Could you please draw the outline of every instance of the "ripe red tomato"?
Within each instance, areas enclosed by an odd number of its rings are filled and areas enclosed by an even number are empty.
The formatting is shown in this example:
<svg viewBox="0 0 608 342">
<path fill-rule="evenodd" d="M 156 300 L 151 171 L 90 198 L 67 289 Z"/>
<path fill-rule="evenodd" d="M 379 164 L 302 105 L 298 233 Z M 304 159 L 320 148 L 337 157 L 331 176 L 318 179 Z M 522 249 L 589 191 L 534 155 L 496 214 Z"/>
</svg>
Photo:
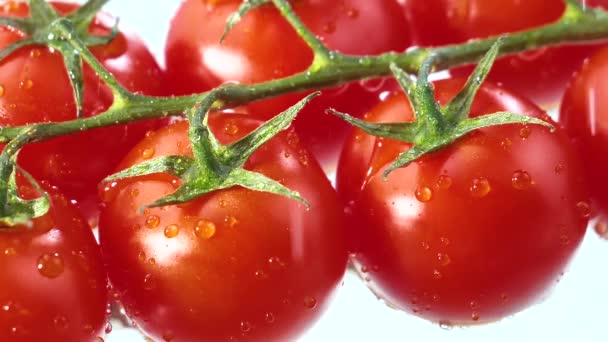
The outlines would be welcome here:
<svg viewBox="0 0 608 342">
<path fill-rule="evenodd" d="M 61 137 L 50 141 L 25 147 L 20 154 L 19 163 L 38 179 L 45 180 L 59 187 L 68 198 L 77 200 L 87 206 L 95 202 L 97 184 L 112 171 L 125 153 L 154 125 L 150 122 L 121 126 L 109 127 Z M 26 47 L 17 51 L 0 63 L 0 127 L 15 126 L 39 122 L 55 122 L 76 119 L 76 111 L 72 89 L 60 54 L 43 47 Z M 109 45 L 91 48 L 95 55 L 120 83 L 130 90 L 150 95 L 159 95 L 161 90 L 160 69 L 151 54 L 139 39 L 126 33 L 120 33 Z M 112 93 L 87 66 L 84 71 L 85 90 L 83 115 L 87 117 L 100 113 L 112 103 Z M 0 7 L 0 16 L 23 17 L 29 12 L 26 2 L 9 2 Z M 0 49 L 23 38 L 23 34 L 13 29 L 2 27 L 0 31 Z M 108 27 L 114 22 L 99 15 L 90 27 L 91 34 L 105 35 L 109 33 Z M 62 13 L 68 13 L 77 9 L 75 4 L 58 3 L 54 6 Z"/>
<path fill-rule="evenodd" d="M 166 50 L 167 73 L 172 87 L 177 94 L 186 94 L 205 90 L 229 82 L 250 84 L 288 76 L 305 70 L 312 63 L 313 53 L 271 4 L 260 7 L 247 14 L 239 24 L 235 25 L 221 45 L 219 41 L 229 15 L 237 10 L 242 1 L 238 0 L 214 1 L 189 0 L 184 2 L 172 22 Z M 293 8 L 310 30 L 320 37 L 328 47 L 345 53 L 370 55 L 390 51 L 404 51 L 410 44 L 408 29 L 404 16 L 395 0 L 346 0 L 342 1 L 326 0 L 304 0 L 292 2 Z M 383 80 L 375 80 L 355 83 L 335 89 L 324 90 L 322 95 L 306 107 L 295 121 L 296 130 L 306 145 L 324 165 L 335 162 L 348 128 L 345 123 L 335 117 L 324 115 L 328 106 L 353 115 L 360 115 L 378 101 L 378 95 L 382 90 Z M 292 94 L 252 104 L 252 112 L 262 119 L 271 118 L 302 98 L 304 94 Z"/>
<path fill-rule="evenodd" d="M 473 0 L 469 1 L 447 0 L 409 0 L 404 3 L 405 11 L 411 26 L 414 43 L 423 46 L 435 46 L 463 42 L 472 39 L 529 29 L 557 21 L 565 9 L 565 0 L 529 0 L 525 1 L 513 0 Z M 585 57 L 589 56 L 599 46 L 595 45 L 579 45 L 554 48 L 547 48 L 523 53 L 497 61 L 489 76 L 490 80 L 503 83 L 507 88 L 515 90 L 543 104 L 550 104 L 556 102 L 562 94 L 565 85 L 572 74 L 580 65 Z M 590 6 L 600 6 L 608 8 L 608 0 L 590 0 L 583 2 Z M 474 67 L 467 67 L 452 70 L 454 75 L 467 75 Z"/>
<path fill-rule="evenodd" d="M 604 48 L 588 59 L 569 84 L 564 95 L 560 111 L 560 120 L 573 140 L 579 154 L 582 158 L 587 176 L 587 178 L 594 185 L 590 188 L 592 199 L 596 208 L 602 216 L 608 215 L 608 195 L 606 191 L 608 184 L 606 177 L 608 170 L 608 157 L 605 152 L 608 145 L 608 112 L 606 95 L 608 91 L 608 84 L 605 79 L 608 75 L 608 48 Z"/>
<path fill-rule="evenodd" d="M 89 226 L 79 211 L 54 189 L 47 186 L 51 200 L 51 210 L 43 216 L 32 220 L 31 224 L 12 227 L 0 227 L 0 312 L 0 340 L 19 342 L 42 341 L 61 341 L 72 342 L 92 341 L 103 336 L 107 317 L 106 311 L 108 300 L 106 275 L 99 248 Z M 22 195 L 26 198 L 36 198 L 38 194 L 29 187 L 21 187 Z"/>
<path fill-rule="evenodd" d="M 107 206 L 101 213 L 99 231 L 102 248 L 109 270 L 110 279 L 129 315 L 145 333 L 158 340 L 177 341 L 230 340 L 281 341 L 292 340 L 313 323 L 325 309 L 331 295 L 343 276 L 347 260 L 343 227 L 343 209 L 334 190 L 316 162 L 300 144 L 294 131 L 275 137 L 254 154 L 246 166 L 250 170 L 262 173 L 301 193 L 311 203 L 310 211 L 296 201 L 275 195 L 236 188 L 214 192 L 184 205 L 175 205 L 139 211 L 142 206 L 174 191 L 181 181 L 167 174 L 157 174 L 121 180 L 108 186 L 103 195 Z M 149 158 L 177 154 L 191 154 L 187 132 L 187 122 L 182 121 L 162 129 L 146 138 L 129 153 L 118 168 L 125 168 Z M 247 115 L 211 115 L 211 126 L 223 143 L 234 141 L 261 123 Z"/>
<path fill-rule="evenodd" d="M 385 182 L 381 175 L 399 153 L 407 149 L 408 145 L 390 140 L 374 139 L 357 129 L 347 141 L 339 166 L 337 179 L 338 191 L 349 204 L 347 211 L 358 269 L 364 274 L 372 290 L 394 306 L 433 321 L 458 324 L 494 321 L 519 311 L 538 298 L 561 274 L 583 237 L 589 215 L 584 179 L 577 159 L 565 134 L 559 129 L 553 133 L 541 126 L 507 125 L 481 129 L 460 139 L 448 147 L 423 157 L 418 161 L 392 172 Z M 477 95 L 471 112 L 473 116 L 508 110 L 550 120 L 543 112 L 531 103 L 487 83 Z M 405 95 L 398 93 L 374 108 L 367 116 L 369 121 L 412 121 L 413 115 Z M 438 101 L 445 103 L 454 96 L 463 84 L 463 80 L 446 80 L 435 83 Z"/>
</svg>

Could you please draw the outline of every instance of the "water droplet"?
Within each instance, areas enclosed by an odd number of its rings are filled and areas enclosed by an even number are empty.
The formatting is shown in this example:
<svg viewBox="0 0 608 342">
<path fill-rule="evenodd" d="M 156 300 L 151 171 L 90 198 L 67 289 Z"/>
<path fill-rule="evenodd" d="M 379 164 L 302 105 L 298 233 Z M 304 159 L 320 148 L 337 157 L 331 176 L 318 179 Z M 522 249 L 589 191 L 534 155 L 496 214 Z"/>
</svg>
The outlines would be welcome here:
<svg viewBox="0 0 608 342">
<path fill-rule="evenodd" d="M 68 327 L 69 323 L 67 318 L 64 316 L 58 316 L 53 319 L 53 325 L 56 330 L 64 330 Z"/>
<path fill-rule="evenodd" d="M 308 296 L 304 298 L 304 306 L 309 309 L 311 309 L 315 308 L 317 304 L 317 300 L 313 297 Z"/>
<path fill-rule="evenodd" d="M 28 90 L 32 88 L 34 84 L 32 80 L 30 79 L 26 79 L 28 80 L 21 81 L 19 85 L 20 88 L 26 90 Z"/>
<path fill-rule="evenodd" d="M 450 244 L 450 240 L 446 237 L 440 237 L 440 241 L 443 245 L 448 246 Z"/>
<path fill-rule="evenodd" d="M 0 84 L 0 97 L 4 96 L 5 92 L 5 90 L 4 86 L 1 86 Z"/>
<path fill-rule="evenodd" d="M 146 219 L 146 223 L 145 223 L 148 228 L 153 229 L 158 227 L 160 223 L 160 217 L 156 215 L 148 215 Z"/>
<path fill-rule="evenodd" d="M 436 294 L 435 293 L 432 297 L 432 300 L 435 302 L 439 302 L 440 300 L 440 296 Z"/>
<path fill-rule="evenodd" d="M 231 122 L 228 122 L 224 127 L 224 131 L 226 135 L 233 136 L 239 132 L 239 130 L 238 126 Z"/>
<path fill-rule="evenodd" d="M 425 186 L 423 186 L 416 189 L 415 195 L 418 200 L 419 201 L 423 203 L 429 202 L 432 199 L 433 193 L 431 189 Z"/>
<path fill-rule="evenodd" d="M 143 150 L 141 155 L 143 159 L 147 160 L 153 157 L 155 153 L 155 149 L 153 148 L 147 148 Z"/>
<path fill-rule="evenodd" d="M 151 274 L 147 274 L 144 276 L 143 283 L 143 288 L 146 290 L 152 290 L 155 286 L 154 281 Z"/>
<path fill-rule="evenodd" d="M 364 273 L 368 273 L 369 271 L 368 267 L 364 266 L 361 267 L 361 272 Z"/>
<path fill-rule="evenodd" d="M 211 238 L 215 235 L 216 231 L 216 227 L 214 223 L 210 221 L 202 219 L 198 221 L 194 231 L 197 237 L 201 238 L 206 240 Z"/>
<path fill-rule="evenodd" d="M 511 148 L 512 144 L 512 140 L 508 138 L 504 138 L 506 139 L 502 140 L 500 144 L 503 149 L 507 151 L 509 151 Z"/>
<path fill-rule="evenodd" d="M 451 263 L 451 259 L 448 254 L 440 253 L 438 253 L 437 257 L 439 262 L 441 266 L 447 266 Z"/>
<path fill-rule="evenodd" d="M 172 224 L 165 227 L 164 232 L 165 237 L 170 239 L 171 238 L 175 238 L 179 233 L 179 226 L 176 225 L 176 224 Z"/>
<path fill-rule="evenodd" d="M 95 338 L 95 342 L 104 342 L 104 338 L 99 336 Z"/>
<path fill-rule="evenodd" d="M 7 256 L 14 256 L 16 253 L 16 249 L 12 247 L 9 247 L 4 250 L 4 255 Z"/>
<path fill-rule="evenodd" d="M 138 254 L 138 260 L 143 263 L 144 261 L 145 263 L 146 258 L 146 254 L 142 251 Z"/>
<path fill-rule="evenodd" d="M 169 331 L 166 332 L 162 334 L 164 335 L 162 337 L 165 342 L 172 342 L 175 338 L 175 334 L 173 332 Z"/>
<path fill-rule="evenodd" d="M 473 311 L 474 310 L 478 309 L 479 306 L 477 302 L 475 301 L 471 301 L 470 303 L 470 307 Z"/>
<path fill-rule="evenodd" d="M 604 222 L 598 222 L 594 225 L 594 229 L 595 231 L 601 238 L 608 239 L 608 225 Z"/>
<path fill-rule="evenodd" d="M 580 216 L 583 218 L 587 218 L 590 217 L 591 213 L 591 209 L 589 204 L 587 202 L 581 201 L 582 202 L 578 202 L 576 206 Z"/>
<path fill-rule="evenodd" d="M 110 334 L 112 332 L 113 328 L 111 321 L 110 323 L 109 321 L 106 325 L 105 330 L 104 330 L 106 334 Z"/>
<path fill-rule="evenodd" d="M 273 323 L 275 321 L 275 317 L 273 313 L 269 312 L 265 314 L 265 321 L 268 323 Z"/>
<path fill-rule="evenodd" d="M 130 191 L 130 195 L 132 198 L 136 198 L 139 194 L 139 189 L 135 188 L 134 188 Z"/>
<path fill-rule="evenodd" d="M 517 189 L 518 190 L 525 190 L 529 188 L 532 183 L 532 180 L 530 175 L 525 171 L 521 170 L 516 170 L 513 174 L 511 179 L 513 188 Z"/>
<path fill-rule="evenodd" d="M 531 131 L 530 127 L 526 126 L 525 126 L 520 129 L 519 134 L 522 139 L 526 139 L 530 137 L 531 133 Z"/>
<path fill-rule="evenodd" d="M 234 228 L 239 222 L 239 221 L 236 217 L 232 216 L 226 216 L 224 220 L 224 221 L 229 228 Z"/>
<path fill-rule="evenodd" d="M 55 278 L 62 274 L 64 270 L 64 263 L 62 257 L 57 253 L 52 254 L 45 254 L 39 257 L 37 263 L 37 268 L 40 274 L 48 278 Z"/>
<path fill-rule="evenodd" d="M 436 183 L 437 188 L 441 190 L 446 190 L 450 189 L 453 183 L 453 181 L 451 177 L 447 175 L 440 175 Z"/>
<path fill-rule="evenodd" d="M 472 183 L 470 187 L 470 191 L 472 196 L 479 198 L 485 197 L 491 190 L 491 186 L 488 180 L 484 177 L 480 177 L 473 179 Z"/>
<path fill-rule="evenodd" d="M 480 316 L 478 312 L 477 311 L 473 311 L 471 315 L 471 319 L 474 321 L 478 321 L 480 318 Z"/>
<path fill-rule="evenodd" d="M 359 15 L 359 11 L 356 9 L 352 8 L 348 10 L 347 11 L 347 16 L 354 19 L 358 17 Z"/>
<path fill-rule="evenodd" d="M 334 22 L 329 22 L 324 25 L 323 25 L 322 29 L 324 33 L 329 34 L 334 33 L 336 28 L 336 26 Z"/>
<path fill-rule="evenodd" d="M 38 49 L 32 49 L 30 52 L 30 57 L 35 58 L 40 57 L 41 53 L 42 52 Z"/>
<path fill-rule="evenodd" d="M 565 166 L 564 163 L 560 162 L 555 166 L 555 172 L 556 174 L 560 174 L 565 170 Z"/>
<path fill-rule="evenodd" d="M 448 331 L 453 329 L 453 324 L 451 322 L 447 321 L 440 321 L 439 323 L 439 327 L 444 330 L 448 330 Z"/>
<path fill-rule="evenodd" d="M 434 271 L 433 269 L 433 277 L 436 279 L 441 279 L 443 276 L 441 272 L 439 270 L 435 269 Z"/>
<path fill-rule="evenodd" d="M 282 270 L 286 268 L 286 263 L 283 261 L 278 257 L 272 257 L 268 259 L 268 261 L 269 267 L 273 270 Z"/>
<path fill-rule="evenodd" d="M 242 321 L 240 324 L 240 330 L 245 333 L 250 332 L 252 328 L 251 323 L 246 321 Z"/>
<path fill-rule="evenodd" d="M 422 248 L 427 251 L 430 250 L 430 244 L 427 242 L 423 241 L 421 244 Z"/>
</svg>

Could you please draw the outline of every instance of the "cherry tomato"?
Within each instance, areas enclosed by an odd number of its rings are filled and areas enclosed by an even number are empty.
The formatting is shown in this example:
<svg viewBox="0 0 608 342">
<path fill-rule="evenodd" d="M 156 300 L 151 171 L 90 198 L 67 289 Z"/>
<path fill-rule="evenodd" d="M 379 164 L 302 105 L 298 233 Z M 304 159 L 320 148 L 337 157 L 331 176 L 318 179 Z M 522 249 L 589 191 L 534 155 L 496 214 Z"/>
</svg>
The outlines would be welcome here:
<svg viewBox="0 0 608 342">
<path fill-rule="evenodd" d="M 103 128 L 62 137 L 46 142 L 25 147 L 20 154 L 19 163 L 38 179 L 45 180 L 59 187 L 68 198 L 77 200 L 86 206 L 95 205 L 97 184 L 112 171 L 122 156 L 155 124 L 148 122 L 129 125 Z M 0 127 L 16 126 L 40 122 L 55 122 L 76 119 L 76 109 L 71 86 L 60 54 L 43 47 L 25 47 L 8 56 L 0 65 Z M 91 48 L 95 55 L 120 83 L 132 91 L 152 95 L 159 95 L 161 91 L 160 70 L 152 55 L 138 38 L 121 32 L 109 45 Z M 89 67 L 84 67 L 84 95 L 83 116 L 88 117 L 100 113 L 111 104 L 112 94 Z M 26 2 L 9 2 L 0 7 L 0 16 L 23 17 L 29 12 Z M 0 30 L 0 49 L 14 42 L 24 38 L 23 33 L 2 26 Z M 91 25 L 90 32 L 99 35 L 107 35 L 114 20 L 100 15 Z M 77 5 L 57 2 L 56 7 L 63 14 L 75 11 Z"/>
<path fill-rule="evenodd" d="M 343 210 L 331 185 L 316 162 L 300 144 L 294 131 L 275 137 L 253 155 L 246 168 L 266 175 L 299 192 L 312 205 L 309 212 L 298 202 L 275 195 L 238 188 L 216 191 L 189 203 L 139 211 L 142 206 L 174 191 L 181 181 L 167 174 L 157 174 L 122 180 L 109 185 L 103 194 L 106 204 L 100 218 L 99 233 L 111 280 L 130 316 L 145 333 L 157 340 L 176 341 L 231 340 L 280 341 L 293 340 L 315 321 L 327 306 L 329 298 L 342 278 L 347 261 L 343 227 Z M 167 127 L 146 138 L 129 153 L 119 167 L 124 168 L 149 158 L 175 154 L 191 154 L 187 133 L 187 122 L 183 121 Z M 212 127 L 222 142 L 228 143 L 250 131 L 261 122 L 244 115 L 215 115 L 210 118 Z"/>
<path fill-rule="evenodd" d="M 241 0 L 212 1 L 189 0 L 184 2 L 172 22 L 166 49 L 167 73 L 174 91 L 179 95 L 202 91 L 229 82 L 251 84 L 288 76 L 305 70 L 312 63 L 313 53 L 271 3 L 247 13 L 240 23 L 234 26 L 223 43 L 219 42 L 229 15 L 237 10 Z M 291 2 L 295 11 L 311 31 L 317 35 L 330 48 L 344 53 L 370 55 L 390 51 L 404 51 L 410 42 L 407 24 L 404 16 L 395 0 L 347 0 L 343 1 L 323 0 L 304 0 Z M 328 106 L 355 115 L 360 115 L 376 103 L 384 81 L 378 79 L 350 84 L 336 89 L 323 90 L 323 95 L 304 109 L 295 122 L 296 130 L 304 142 L 324 165 L 328 166 L 336 160 L 348 128 L 340 119 L 324 114 Z M 252 104 L 252 112 L 262 119 L 271 118 L 302 98 L 303 94 L 292 94 Z"/>
<path fill-rule="evenodd" d="M 30 225 L 23 225 L 12 227 L 0 226 L 0 312 L 0 340 L 19 342 L 42 341 L 64 341 L 69 342 L 96 341 L 103 336 L 107 317 L 106 311 L 108 302 L 106 274 L 100 251 L 90 228 L 80 212 L 55 189 L 45 186 L 50 193 L 51 207 L 49 212 L 43 216 L 32 220 Z M 22 195 L 27 198 L 33 198 L 39 195 L 29 187 L 21 187 Z"/>
<path fill-rule="evenodd" d="M 563 97 L 560 113 L 560 120 L 573 140 L 579 154 L 583 160 L 587 178 L 592 185 L 590 188 L 592 199 L 597 210 L 604 218 L 608 213 L 608 195 L 606 191 L 608 184 L 605 176 L 608 171 L 608 158 L 605 152 L 608 141 L 608 114 L 606 98 L 608 83 L 604 80 L 608 75 L 608 48 L 604 48 L 590 58 L 586 62 L 570 82 Z"/>
<path fill-rule="evenodd" d="M 470 39 L 480 38 L 528 29 L 548 24 L 557 21 L 565 10 L 565 0 L 530 0 L 526 1 L 510 0 L 473 0 L 469 1 L 447 0 L 409 0 L 404 3 L 405 11 L 411 26 L 414 43 L 423 46 L 434 46 L 464 42 Z M 555 48 L 544 48 L 523 53 L 498 60 L 489 76 L 490 80 L 503 83 L 507 88 L 515 90 L 543 104 L 551 104 L 556 102 L 562 94 L 565 85 L 572 74 L 580 65 L 585 57 L 590 56 L 599 45 L 578 45 Z M 608 1 L 604 0 L 585 1 L 587 6 L 602 6 L 608 9 Z M 452 70 L 453 75 L 466 75 L 471 72 L 472 66 Z"/>
<path fill-rule="evenodd" d="M 497 320 L 523 309 L 541 296 L 560 276 L 583 237 L 589 215 L 589 206 L 580 164 L 561 128 L 552 134 L 546 127 L 527 125 L 507 125 L 481 129 L 458 140 L 453 144 L 395 171 L 384 181 L 381 174 L 409 145 L 386 139 L 376 139 L 356 130 L 347 141 L 339 166 L 337 179 L 338 191 L 348 204 L 347 211 L 356 265 L 369 281 L 370 288 L 392 305 L 433 321 L 456 324 L 470 324 Z M 511 111 L 550 120 L 543 112 L 531 103 L 491 84 L 485 84 L 476 96 L 471 113 L 475 116 L 501 111 Z M 413 115 L 405 95 L 397 93 L 373 109 L 367 116 L 369 121 L 413 121 Z M 435 84 L 438 102 L 445 103 L 454 96 L 463 84 L 463 80 L 443 80 Z"/>
</svg>

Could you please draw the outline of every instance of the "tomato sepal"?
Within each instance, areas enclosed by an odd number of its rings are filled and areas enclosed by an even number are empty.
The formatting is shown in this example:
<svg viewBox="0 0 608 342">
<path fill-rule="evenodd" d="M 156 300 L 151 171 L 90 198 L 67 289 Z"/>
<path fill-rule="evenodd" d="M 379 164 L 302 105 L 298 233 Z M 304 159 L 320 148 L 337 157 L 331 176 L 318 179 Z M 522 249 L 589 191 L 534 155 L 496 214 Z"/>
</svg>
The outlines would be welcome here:
<svg viewBox="0 0 608 342">
<path fill-rule="evenodd" d="M 222 43 L 227 35 L 233 27 L 235 25 L 241 20 L 246 13 L 264 4 L 270 3 L 272 0 L 243 0 L 242 4 L 239 7 L 236 12 L 232 13 L 227 19 L 225 28 L 220 38 L 220 43 Z"/>
<path fill-rule="evenodd" d="M 170 156 L 165 156 L 157 158 L 137 164 L 124 170 L 109 176 L 102 180 L 103 183 L 110 182 L 126 178 L 148 175 L 158 173 L 167 173 L 179 177 L 183 176 L 187 171 L 193 167 L 194 163 L 194 159 L 187 156 L 174 155 Z"/>
</svg>

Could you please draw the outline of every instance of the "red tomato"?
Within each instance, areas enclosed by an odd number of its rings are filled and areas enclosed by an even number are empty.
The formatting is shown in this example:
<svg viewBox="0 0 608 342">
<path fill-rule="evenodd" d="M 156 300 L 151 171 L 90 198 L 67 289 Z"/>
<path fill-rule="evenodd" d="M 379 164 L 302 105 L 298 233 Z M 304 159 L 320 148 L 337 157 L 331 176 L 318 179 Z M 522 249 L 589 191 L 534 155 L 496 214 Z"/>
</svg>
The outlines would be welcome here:
<svg viewBox="0 0 608 342">
<path fill-rule="evenodd" d="M 122 157 L 143 135 L 146 131 L 154 127 L 150 122 L 124 126 L 108 127 L 62 137 L 46 142 L 25 147 L 20 154 L 19 163 L 38 179 L 47 180 L 61 189 L 68 198 L 80 201 L 89 206 L 95 201 L 97 184 L 112 171 Z M 41 47 L 26 47 L 17 51 L 0 63 L 0 127 L 15 126 L 39 122 L 55 122 L 76 119 L 76 111 L 72 89 L 60 54 Z M 160 70 L 152 55 L 138 38 L 121 32 L 109 45 L 91 48 L 95 54 L 120 83 L 132 91 L 153 95 L 160 95 Z M 100 113 L 111 104 L 112 94 L 90 68 L 86 67 L 84 72 L 85 88 L 83 115 L 87 117 Z M 24 17 L 29 11 L 25 2 L 10 2 L 0 7 L 0 16 Z M 0 28 L 0 49 L 25 37 L 20 32 L 7 28 Z M 91 25 L 91 33 L 106 36 L 113 21 L 100 15 Z M 64 14 L 77 9 L 75 4 L 57 3 L 56 7 Z"/>
<path fill-rule="evenodd" d="M 593 185 L 590 189 L 593 202 L 600 214 L 604 216 L 608 215 L 608 195 L 606 191 L 608 184 L 606 177 L 608 170 L 608 157 L 605 152 L 608 145 L 608 101 L 606 97 L 608 93 L 608 83 L 606 79 L 608 75 L 608 48 L 604 48 L 588 59 L 581 69 L 573 78 L 569 84 L 564 95 L 560 111 L 560 119 L 569 134 L 574 140 L 578 153 L 582 157 L 587 177 Z"/>
<path fill-rule="evenodd" d="M 480 38 L 528 29 L 555 22 L 560 18 L 565 8 L 565 0 L 529 0 L 525 1 L 513 0 L 472 0 L 468 1 L 448 0 L 409 0 L 404 3 L 405 12 L 410 22 L 414 43 L 423 46 L 434 46 L 464 42 L 470 39 Z M 585 57 L 589 56 L 598 47 L 591 45 L 579 45 L 556 48 L 546 48 L 523 53 L 498 60 L 489 76 L 490 80 L 503 83 L 508 89 L 513 89 L 543 104 L 550 104 L 556 102 L 562 94 L 565 85 L 572 74 L 580 65 Z M 602 6 L 608 9 L 608 0 L 592 0 L 584 2 L 589 6 Z M 453 70 L 453 74 L 462 76 L 471 72 L 473 67 L 466 67 Z"/>
<path fill-rule="evenodd" d="M 51 193 L 51 209 L 46 215 L 32 220 L 31 226 L 0 227 L 0 330 L 0 340 L 16 342 L 45 341 L 59 341 L 72 342 L 92 341 L 103 336 L 107 317 L 106 311 L 108 300 L 106 275 L 99 248 L 89 226 L 79 211 L 54 189 L 48 189 Z M 30 187 L 21 187 L 22 195 L 29 199 L 38 196 Z"/>
<path fill-rule="evenodd" d="M 270 3 L 247 14 L 239 24 L 235 25 L 221 45 L 219 41 L 229 15 L 237 10 L 242 1 L 238 0 L 214 1 L 189 0 L 184 2 L 172 22 L 167 44 L 166 54 L 167 70 L 174 91 L 180 95 L 206 90 L 226 82 L 255 83 L 288 76 L 305 70 L 312 63 L 313 53 Z M 293 8 L 310 30 L 319 36 L 328 47 L 345 53 L 370 55 L 390 51 L 403 51 L 409 46 L 410 40 L 404 16 L 395 0 L 346 0 L 342 1 L 326 0 L 305 0 L 292 2 Z M 337 118 L 323 114 L 329 106 L 354 115 L 360 115 L 377 102 L 378 95 L 382 90 L 382 80 L 355 83 L 335 89 L 323 90 L 324 94 L 306 107 L 295 122 L 296 130 L 304 142 L 325 166 L 335 161 L 347 131 L 347 125 Z M 291 94 L 250 105 L 261 119 L 268 119 L 286 109 L 302 98 L 304 94 Z"/>
<path fill-rule="evenodd" d="M 274 138 L 254 154 L 247 165 L 247 169 L 262 173 L 301 193 L 311 204 L 310 212 L 296 201 L 275 195 L 236 188 L 214 192 L 189 203 L 139 211 L 142 206 L 174 191 L 181 182 L 168 174 L 157 174 L 118 181 L 110 186 L 103 195 L 107 206 L 101 213 L 99 231 L 102 248 L 108 265 L 110 278 L 129 314 L 142 330 L 156 340 L 197 341 L 239 340 L 272 341 L 292 340 L 313 323 L 325 309 L 332 293 L 342 278 L 346 265 L 346 253 L 343 226 L 343 210 L 332 187 L 315 161 L 300 144 L 292 131 Z M 124 168 L 152 157 L 191 153 L 187 133 L 187 122 L 182 121 L 165 128 L 146 138 L 129 153 L 119 167 Z M 261 123 L 243 115 L 212 115 L 211 120 L 212 127 L 223 143 L 234 141 Z"/>
<path fill-rule="evenodd" d="M 356 130 L 346 143 L 338 170 L 338 191 L 349 204 L 348 210 L 357 267 L 369 281 L 369 286 L 381 297 L 394 306 L 433 321 L 458 324 L 495 321 L 518 311 L 533 303 L 558 278 L 583 238 L 589 215 L 585 185 L 578 160 L 561 129 L 552 134 L 546 127 L 535 126 L 508 125 L 481 129 L 460 139 L 453 144 L 392 173 L 385 182 L 381 175 L 400 152 L 408 148 L 406 144 L 372 138 Z M 529 102 L 510 94 L 498 87 L 485 84 L 478 93 L 471 112 L 473 116 L 507 110 L 550 120 L 543 112 Z M 368 115 L 368 121 L 412 121 L 413 115 L 405 95 L 398 93 L 374 108 Z M 454 96 L 463 84 L 463 80 L 446 80 L 435 83 L 438 101 L 445 103 Z"/>
</svg>

